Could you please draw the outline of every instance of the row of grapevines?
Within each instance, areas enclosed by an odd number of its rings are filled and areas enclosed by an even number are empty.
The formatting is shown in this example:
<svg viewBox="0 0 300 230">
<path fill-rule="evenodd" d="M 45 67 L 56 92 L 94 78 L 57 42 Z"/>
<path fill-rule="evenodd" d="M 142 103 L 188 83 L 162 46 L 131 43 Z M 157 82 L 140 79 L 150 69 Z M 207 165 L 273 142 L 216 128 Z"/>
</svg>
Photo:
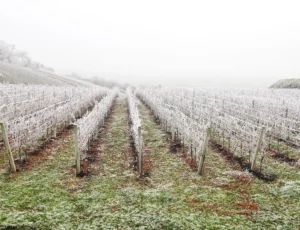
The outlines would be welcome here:
<svg viewBox="0 0 300 230">
<path fill-rule="evenodd" d="M 139 117 L 138 106 L 137 108 L 138 102 L 134 94 L 130 88 L 127 88 L 126 92 L 128 104 L 129 114 L 131 125 L 131 134 L 133 138 L 135 147 L 138 152 L 141 148 L 141 146 L 142 140 L 140 140 L 141 136 L 139 136 L 139 129 L 141 126 L 141 121 Z"/>
<path fill-rule="evenodd" d="M 72 101 L 79 101 L 84 98 L 86 94 L 92 95 L 95 97 L 101 97 L 105 95 L 108 91 L 108 89 L 101 87 L 96 86 L 88 88 L 82 87 L 60 86 L 34 85 L 26 85 L 0 84 L 0 120 L 5 121 L 9 121 L 18 117 L 30 115 L 40 110 L 45 109 L 50 106 L 58 107 L 64 104 L 70 103 Z"/>
<path fill-rule="evenodd" d="M 23 93 L 18 90 L 23 88 L 28 93 L 35 88 L 36 92 L 28 101 L 28 113 L 11 118 L 3 117 L 3 121 L 7 127 L 7 130 L 10 144 L 13 151 L 20 149 L 20 147 L 26 148 L 33 148 L 37 146 L 41 137 L 47 134 L 48 131 L 59 124 L 62 124 L 66 122 L 71 122 L 75 120 L 75 114 L 77 114 L 87 110 L 91 105 L 95 103 L 95 99 L 103 96 L 103 91 L 97 91 L 97 88 L 93 89 L 74 87 L 70 89 L 72 93 L 68 99 L 60 97 L 63 101 L 51 104 L 49 100 L 44 100 L 44 104 L 37 109 L 35 105 L 35 101 L 38 102 L 40 98 L 40 93 L 43 92 L 50 97 L 55 93 L 58 95 L 62 95 L 66 92 L 61 92 L 62 88 L 60 87 L 44 86 L 40 86 L 42 90 L 40 90 L 34 86 L 15 86 L 5 85 L 4 89 L 16 89 L 16 95 Z M 22 110 L 23 105 L 17 105 L 18 109 Z M 25 99 L 24 105 L 27 103 Z M 30 111 L 30 104 L 32 109 Z"/>
<path fill-rule="evenodd" d="M 251 157 L 256 153 L 258 148 L 264 152 L 266 145 L 266 139 L 264 135 L 262 127 L 249 121 L 249 119 L 244 119 L 233 114 L 227 113 L 226 107 L 218 106 L 214 103 L 212 98 L 208 96 L 200 90 L 201 96 L 197 95 L 198 91 L 186 88 L 147 88 L 140 91 L 142 96 L 147 95 L 147 100 L 152 99 L 150 103 L 150 108 L 155 108 L 154 111 L 161 111 L 159 117 L 169 122 L 171 127 L 175 125 L 178 130 L 185 141 L 187 140 L 193 147 L 197 147 L 197 141 L 203 142 L 205 135 L 204 131 L 206 127 L 211 127 L 214 134 L 214 138 L 225 147 L 228 147 L 228 150 L 240 155 L 247 155 Z M 158 109 L 154 107 L 158 106 L 158 105 L 162 107 Z M 259 145 L 259 139 L 263 139 Z M 152 100 L 156 97 L 155 101 Z"/>
<path fill-rule="evenodd" d="M 78 146 L 79 152 L 81 152 L 87 149 L 89 140 L 90 140 L 96 135 L 99 130 L 99 129 L 104 122 L 105 117 L 106 117 L 108 112 L 109 112 L 114 100 L 118 94 L 118 90 L 119 89 L 115 88 L 109 92 L 107 96 L 103 98 L 100 102 L 96 104 L 92 111 L 88 113 L 80 119 L 79 119 L 75 122 L 75 126 L 76 124 L 78 128 Z"/>
<path fill-rule="evenodd" d="M 299 91 L 291 90 L 271 90 L 267 89 L 253 90 L 236 90 L 231 89 L 213 90 L 200 90 L 196 89 L 194 95 L 197 107 L 197 103 L 201 105 L 205 104 L 217 108 L 223 112 L 230 115 L 259 127 L 266 127 L 267 136 L 278 139 L 282 139 L 295 145 L 300 146 L 300 120 L 299 116 L 300 112 L 300 102 L 299 98 L 300 96 Z M 192 93 L 190 93 L 190 101 L 193 98 Z"/>
<path fill-rule="evenodd" d="M 138 103 L 137 99 L 135 95 L 130 88 L 126 88 L 126 93 L 127 97 L 129 114 L 131 125 L 131 135 L 133 139 L 135 147 L 136 152 L 137 150 L 137 154 L 138 170 L 141 177 L 143 174 L 143 153 L 142 149 L 143 143 L 141 132 L 141 121 L 139 117 L 138 107 Z"/>
<path fill-rule="evenodd" d="M 176 135 L 190 147 L 192 146 L 193 151 L 190 151 L 193 158 L 198 159 L 206 147 L 207 131 L 210 125 L 205 117 L 203 118 L 199 118 L 197 121 L 191 117 L 184 111 L 179 108 L 176 104 L 181 102 L 171 103 L 167 103 L 166 98 L 172 98 L 175 94 L 171 94 L 165 95 L 160 89 L 149 88 L 145 89 L 138 89 L 138 95 L 149 107 L 153 112 L 156 117 L 160 120 L 161 124 L 165 130 L 172 133 L 172 136 Z"/>
</svg>

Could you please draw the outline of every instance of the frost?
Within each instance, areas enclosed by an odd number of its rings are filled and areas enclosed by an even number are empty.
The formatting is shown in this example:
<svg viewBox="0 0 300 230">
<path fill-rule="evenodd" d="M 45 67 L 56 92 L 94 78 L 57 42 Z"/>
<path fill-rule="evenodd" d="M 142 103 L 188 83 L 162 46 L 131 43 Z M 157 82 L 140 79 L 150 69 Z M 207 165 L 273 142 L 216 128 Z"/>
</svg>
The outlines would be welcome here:
<svg viewBox="0 0 300 230">
<path fill-rule="evenodd" d="M 283 196 L 291 198 L 293 197 L 295 198 L 299 198 L 300 196 L 300 181 L 289 181 L 291 182 L 286 182 L 285 186 L 280 189 L 280 193 L 281 192 Z"/>
<path fill-rule="evenodd" d="M 142 148 L 143 144 L 142 138 L 143 137 L 139 136 L 138 130 L 141 126 L 141 121 L 139 117 L 138 107 L 138 101 L 135 96 L 132 92 L 132 89 L 128 88 L 127 88 L 126 92 L 128 104 L 130 118 L 131 124 L 131 135 L 133 138 L 136 151 L 138 151 L 139 152 Z"/>
<path fill-rule="evenodd" d="M 300 103 L 300 90 L 294 90 L 248 89 L 180 88 L 156 87 L 139 88 L 137 93 L 142 99 L 151 109 L 167 131 L 172 133 L 176 132 L 181 140 L 196 148 L 196 155 L 198 156 L 202 149 L 205 135 L 205 129 L 211 126 L 214 141 L 221 145 L 230 151 L 234 152 L 235 156 L 242 156 L 252 160 L 253 154 L 260 148 L 259 155 L 262 159 L 267 149 L 271 139 L 282 139 L 293 145 L 300 146 L 299 125 Z M 262 141 L 260 146 L 257 144 L 262 131 Z"/>
<path fill-rule="evenodd" d="M 79 132 L 78 139 L 78 145 L 79 151 L 82 151 L 87 149 L 87 147 L 88 141 L 92 139 L 96 135 L 100 128 L 104 123 L 104 119 L 105 119 L 111 107 L 114 100 L 118 93 L 118 89 L 114 88 L 111 92 L 98 103 L 97 103 L 93 109 L 90 113 L 88 113 L 80 119 L 75 122 L 75 123 L 78 127 Z"/>
<path fill-rule="evenodd" d="M 109 90 L 99 87 L 88 88 L 80 87 L 58 87 L 42 85 L 21 85 L 0 84 L 0 121 L 6 121 L 7 130 L 10 143 L 13 151 L 17 150 L 22 146 L 26 148 L 31 148 L 37 146 L 39 141 L 42 136 L 47 134 L 50 130 L 59 125 L 74 122 L 75 115 L 79 115 L 94 103 L 95 99 L 103 97 Z"/>
</svg>

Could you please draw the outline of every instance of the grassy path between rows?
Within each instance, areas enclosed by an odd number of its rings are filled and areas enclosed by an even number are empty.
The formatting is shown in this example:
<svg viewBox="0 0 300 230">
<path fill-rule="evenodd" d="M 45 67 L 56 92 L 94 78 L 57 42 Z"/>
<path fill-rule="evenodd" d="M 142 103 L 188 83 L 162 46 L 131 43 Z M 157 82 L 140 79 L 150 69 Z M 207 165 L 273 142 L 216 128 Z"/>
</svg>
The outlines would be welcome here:
<svg viewBox="0 0 300 230">
<path fill-rule="evenodd" d="M 131 147 L 130 130 L 128 122 L 127 105 L 125 98 L 121 95 L 117 100 L 101 134 L 97 150 L 99 159 L 91 165 L 98 173 L 82 178 L 75 178 L 73 140 L 71 131 L 59 144 L 46 151 L 47 160 L 33 166 L 31 171 L 26 171 L 13 175 L 7 174 L 5 170 L 0 170 L 0 229 L 276 229 L 280 224 L 285 229 L 299 229 L 299 219 L 300 205 L 297 193 L 293 194 L 282 192 L 282 188 L 287 181 L 296 182 L 299 178 L 299 173 L 284 163 L 275 163 L 271 160 L 278 172 L 282 171 L 283 177 L 270 185 L 255 178 L 245 181 L 223 172 L 230 172 L 236 169 L 227 163 L 219 154 L 209 150 L 206 160 L 205 175 L 200 177 L 196 175 L 180 157 L 180 153 L 176 154 L 169 152 L 168 137 L 161 130 L 154 120 L 148 109 L 142 104 L 138 105 L 142 122 L 142 133 L 144 141 L 144 151 L 149 175 L 144 178 L 139 178 L 133 168 L 133 153 Z"/>
</svg>

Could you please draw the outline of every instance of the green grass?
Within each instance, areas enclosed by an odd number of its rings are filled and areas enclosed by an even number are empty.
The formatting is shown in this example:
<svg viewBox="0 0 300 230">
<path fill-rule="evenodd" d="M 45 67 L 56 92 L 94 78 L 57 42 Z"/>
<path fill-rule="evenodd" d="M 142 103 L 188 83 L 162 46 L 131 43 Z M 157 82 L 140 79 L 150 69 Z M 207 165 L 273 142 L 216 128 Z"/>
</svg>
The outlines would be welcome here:
<svg viewBox="0 0 300 230">
<path fill-rule="evenodd" d="M 130 133 L 128 122 L 126 102 L 122 99 L 118 99 L 113 112 L 106 123 L 106 127 L 100 138 L 100 147 L 101 161 L 91 166 L 99 168 L 99 175 L 82 178 L 75 178 L 73 143 L 72 135 L 68 136 L 55 148 L 47 150 L 45 154 L 51 156 L 48 160 L 35 163 L 30 171 L 24 171 L 13 175 L 7 173 L 3 166 L 0 172 L 0 229 L 10 226 L 14 226 L 18 229 L 165 229 L 298 229 L 300 225 L 299 215 L 300 211 L 299 170 L 286 164 L 267 157 L 264 165 L 280 177 L 274 182 L 266 183 L 255 178 L 250 183 L 245 183 L 223 172 L 238 170 L 225 161 L 219 154 L 210 150 L 205 161 L 205 176 L 197 176 L 179 156 L 170 152 L 166 135 L 154 121 L 148 109 L 143 105 L 139 106 L 142 123 L 142 133 L 144 140 L 144 150 L 147 160 L 151 162 L 150 176 L 145 178 L 138 178 L 137 172 L 133 171 L 131 163 L 133 154 L 130 145 Z"/>
</svg>

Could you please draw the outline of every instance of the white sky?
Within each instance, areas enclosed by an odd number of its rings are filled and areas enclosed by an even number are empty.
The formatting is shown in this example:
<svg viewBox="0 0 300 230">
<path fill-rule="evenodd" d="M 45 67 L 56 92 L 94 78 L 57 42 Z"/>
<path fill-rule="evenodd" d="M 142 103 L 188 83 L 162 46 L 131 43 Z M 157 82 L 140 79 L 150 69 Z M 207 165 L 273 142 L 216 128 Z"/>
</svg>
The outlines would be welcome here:
<svg viewBox="0 0 300 230">
<path fill-rule="evenodd" d="M 153 0 L 149 1 L 139 0 L 135 1 L 127 0 L 116 1 L 112 0 L 99 1 L 53 0 L 49 1 L 43 0 L 0 0 L 0 39 L 13 44 L 19 49 L 26 50 L 33 59 L 55 68 L 57 73 L 64 73 L 76 71 L 87 76 L 97 74 L 108 79 L 115 79 L 132 83 L 144 83 L 168 85 L 181 85 L 213 87 L 267 87 L 277 80 L 283 78 L 300 78 L 300 1 L 252 0 L 221 1 L 206 0 L 191 1 L 185 0 L 179 1 Z"/>
</svg>

